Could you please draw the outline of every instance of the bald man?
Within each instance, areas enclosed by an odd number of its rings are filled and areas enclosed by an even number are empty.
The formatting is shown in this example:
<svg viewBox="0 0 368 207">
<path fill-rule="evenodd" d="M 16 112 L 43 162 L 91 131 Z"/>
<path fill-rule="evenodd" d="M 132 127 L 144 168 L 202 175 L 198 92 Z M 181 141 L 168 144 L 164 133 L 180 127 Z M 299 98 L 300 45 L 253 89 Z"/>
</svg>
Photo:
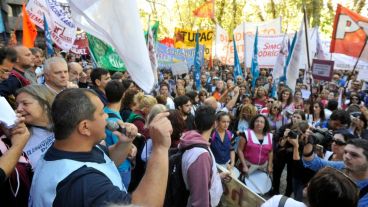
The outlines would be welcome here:
<svg viewBox="0 0 368 207">
<path fill-rule="evenodd" d="M 221 96 L 220 101 L 222 100 L 226 100 L 225 97 L 227 97 L 227 96 L 229 92 L 233 92 L 233 95 L 230 100 L 226 103 L 218 102 L 214 96 L 211 96 L 206 99 L 205 98 L 204 104 L 207 105 L 216 110 L 216 112 L 222 111 L 227 112 L 231 111 L 235 105 L 239 95 L 239 87 L 237 86 L 230 90 L 226 90 L 224 94 Z"/>
<path fill-rule="evenodd" d="M 69 79 L 69 81 L 75 83 L 73 84 L 78 84 L 79 80 L 83 73 L 83 69 L 82 67 L 79 63 L 75 62 L 70 62 L 69 64 L 68 62 Z"/>
<path fill-rule="evenodd" d="M 0 87 L 0 96 L 7 97 L 8 97 L 15 94 L 16 90 L 30 84 L 30 81 L 24 76 L 25 70 L 33 66 L 33 56 L 30 50 L 26 47 L 20 45 L 15 47 L 14 48 L 17 54 L 17 58 L 12 71 L 11 72 L 8 79 L 1 82 Z"/>
</svg>

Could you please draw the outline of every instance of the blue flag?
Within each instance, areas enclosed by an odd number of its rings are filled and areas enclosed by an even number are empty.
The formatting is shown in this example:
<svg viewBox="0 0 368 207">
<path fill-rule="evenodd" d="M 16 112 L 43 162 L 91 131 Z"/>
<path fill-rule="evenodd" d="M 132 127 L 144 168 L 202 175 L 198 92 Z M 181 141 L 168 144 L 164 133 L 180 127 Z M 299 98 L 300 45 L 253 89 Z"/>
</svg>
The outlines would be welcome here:
<svg viewBox="0 0 368 207">
<path fill-rule="evenodd" d="M 3 20 L 2 13 L 0 10 L 0 33 L 1 33 L 5 32 L 4 21 Z"/>
<path fill-rule="evenodd" d="M 201 87 L 201 83 L 200 79 L 201 73 L 201 62 L 199 50 L 199 34 L 197 31 L 195 40 L 196 42 L 195 52 L 194 63 L 194 73 L 195 83 L 197 91 L 200 91 Z"/>
<path fill-rule="evenodd" d="M 257 26 L 256 33 L 254 43 L 254 48 L 251 66 L 252 84 L 252 88 L 255 88 L 257 78 L 259 77 L 259 73 L 258 56 L 258 28 Z"/>
<path fill-rule="evenodd" d="M 295 45 L 297 37 L 297 32 L 295 32 L 292 42 L 290 46 L 288 56 L 286 60 L 286 62 L 284 68 L 284 72 L 282 77 L 280 77 L 280 81 L 284 81 L 285 83 L 286 79 L 287 68 L 290 62 L 292 55 Z"/>
<path fill-rule="evenodd" d="M 238 54 L 236 46 L 236 44 L 235 39 L 233 34 L 233 38 L 234 52 L 234 80 L 236 80 L 237 76 L 243 76 L 242 69 L 240 65 Z"/>
<path fill-rule="evenodd" d="M 46 42 L 46 47 L 47 57 L 51 57 L 54 53 L 53 47 L 52 44 L 51 35 L 46 19 L 45 15 L 43 15 L 44 23 L 44 34 Z"/>
</svg>

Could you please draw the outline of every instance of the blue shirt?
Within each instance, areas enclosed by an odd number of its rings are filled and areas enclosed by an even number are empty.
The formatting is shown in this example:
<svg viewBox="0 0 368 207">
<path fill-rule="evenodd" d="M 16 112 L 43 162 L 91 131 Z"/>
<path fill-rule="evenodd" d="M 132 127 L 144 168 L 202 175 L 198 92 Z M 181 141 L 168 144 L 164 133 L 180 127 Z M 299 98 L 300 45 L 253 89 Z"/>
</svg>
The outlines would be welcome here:
<svg viewBox="0 0 368 207">
<path fill-rule="evenodd" d="M 322 159 L 316 155 L 315 154 L 313 160 L 309 161 L 307 161 L 303 159 L 303 163 L 306 168 L 309 168 L 315 171 L 317 171 L 322 168 L 328 166 L 335 168 L 340 170 L 345 168 L 343 161 L 327 161 Z M 363 198 L 359 199 L 358 206 L 359 207 L 364 207 L 368 206 L 368 194 L 366 194 Z M 366 180 L 359 180 L 355 181 L 355 182 L 360 190 L 361 189 L 366 186 L 368 185 L 368 179 L 364 179 Z"/>
<path fill-rule="evenodd" d="M 105 129 L 106 136 L 105 141 L 107 146 L 110 146 L 116 144 L 118 141 L 118 137 L 112 133 L 112 131 Z M 115 114 L 118 118 L 108 116 L 110 117 L 106 119 L 107 121 L 116 122 L 119 120 L 123 120 L 122 119 L 120 115 L 119 112 L 113 110 L 107 107 L 104 107 L 104 112 L 108 114 L 111 113 L 111 114 Z M 126 159 L 118 168 L 118 169 L 120 172 L 124 172 L 130 170 L 131 162 L 129 159 Z"/>
<path fill-rule="evenodd" d="M 216 163 L 221 164 L 226 164 L 230 159 L 230 151 L 234 150 L 231 144 L 231 137 L 229 137 L 229 132 L 228 130 L 225 134 L 224 140 L 222 142 L 219 133 L 216 131 L 215 131 L 211 138 L 211 150 L 215 158 Z"/>
</svg>

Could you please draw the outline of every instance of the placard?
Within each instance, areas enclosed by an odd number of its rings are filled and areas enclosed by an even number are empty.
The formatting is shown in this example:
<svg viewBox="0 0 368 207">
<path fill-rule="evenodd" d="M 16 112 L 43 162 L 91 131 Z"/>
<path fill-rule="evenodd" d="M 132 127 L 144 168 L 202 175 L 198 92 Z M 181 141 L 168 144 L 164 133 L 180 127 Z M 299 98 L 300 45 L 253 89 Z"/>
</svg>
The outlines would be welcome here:
<svg viewBox="0 0 368 207">
<path fill-rule="evenodd" d="M 333 69 L 334 65 L 334 61 L 326 60 L 313 59 L 312 68 L 312 75 L 314 79 L 318 80 L 331 81 L 332 79 Z"/>
<path fill-rule="evenodd" d="M 173 75 L 179 75 L 183 74 L 188 73 L 188 68 L 186 63 L 184 62 L 180 62 L 172 64 L 172 68 L 171 68 Z"/>
</svg>

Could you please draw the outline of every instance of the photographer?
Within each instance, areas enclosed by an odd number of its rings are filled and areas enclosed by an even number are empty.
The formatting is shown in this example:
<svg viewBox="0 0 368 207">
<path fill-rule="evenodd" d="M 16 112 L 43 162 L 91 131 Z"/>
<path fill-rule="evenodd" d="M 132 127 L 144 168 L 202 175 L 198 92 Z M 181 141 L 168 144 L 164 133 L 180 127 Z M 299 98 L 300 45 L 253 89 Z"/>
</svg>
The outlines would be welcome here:
<svg viewBox="0 0 368 207">
<path fill-rule="evenodd" d="M 292 173 L 293 167 L 292 169 L 293 151 L 292 146 L 287 141 L 287 137 L 288 133 L 292 130 L 297 129 L 299 121 L 306 120 L 306 118 L 303 110 L 296 110 L 293 114 L 290 124 L 284 125 L 276 132 L 274 137 L 273 144 L 274 142 L 273 148 L 275 153 L 273 161 L 274 166 L 273 179 L 273 189 L 272 194 L 279 194 L 279 190 L 280 182 L 281 175 L 286 164 L 287 164 L 287 185 L 285 195 L 290 196 L 292 192 L 292 179 L 293 171 Z"/>
<path fill-rule="evenodd" d="M 293 130 L 288 133 L 287 137 L 287 141 L 292 147 L 293 151 L 293 155 L 291 165 L 293 169 L 292 180 L 292 185 L 293 189 L 294 199 L 301 202 L 303 199 L 303 190 L 307 185 L 310 179 L 314 176 L 315 172 L 309 169 L 304 167 L 303 163 L 300 158 L 302 153 L 303 147 L 306 142 L 307 135 L 305 133 L 309 126 L 307 121 L 300 121 L 297 125 L 298 128 Z"/>
<path fill-rule="evenodd" d="M 367 139 L 368 139 L 368 131 L 367 127 L 368 123 L 366 116 L 360 112 L 354 112 L 350 114 L 351 116 L 351 124 L 350 131 L 356 136 L 360 138 Z"/>
</svg>

